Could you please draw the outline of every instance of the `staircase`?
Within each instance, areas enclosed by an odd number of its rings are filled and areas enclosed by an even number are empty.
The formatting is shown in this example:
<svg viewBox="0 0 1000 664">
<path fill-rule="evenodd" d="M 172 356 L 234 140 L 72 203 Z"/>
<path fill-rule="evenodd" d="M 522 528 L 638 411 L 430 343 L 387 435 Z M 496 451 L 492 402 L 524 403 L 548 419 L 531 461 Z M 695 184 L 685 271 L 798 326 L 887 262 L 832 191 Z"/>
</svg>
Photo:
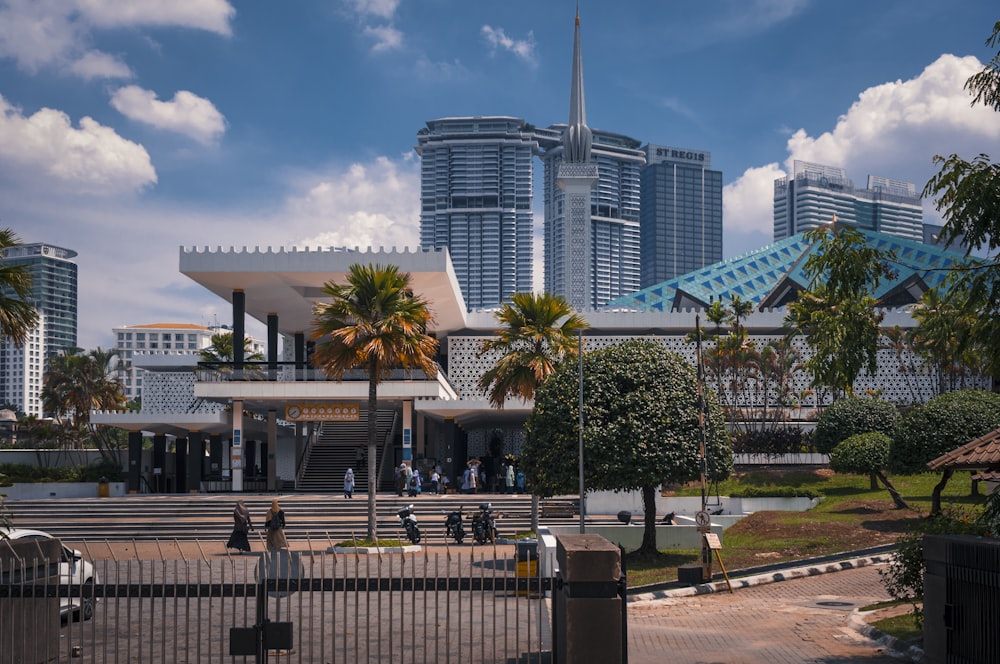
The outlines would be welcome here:
<svg viewBox="0 0 1000 664">
<path fill-rule="evenodd" d="M 324 422 L 306 457 L 296 485 L 296 491 L 312 493 L 341 493 L 343 486 L 343 479 L 348 467 L 354 470 L 356 491 L 367 492 L 369 485 L 367 457 L 368 445 L 368 418 L 366 409 L 361 411 L 359 422 Z M 387 447 L 391 450 L 391 441 L 397 425 L 397 414 L 393 411 L 377 411 L 376 472 L 380 470 L 383 456 Z"/>
</svg>

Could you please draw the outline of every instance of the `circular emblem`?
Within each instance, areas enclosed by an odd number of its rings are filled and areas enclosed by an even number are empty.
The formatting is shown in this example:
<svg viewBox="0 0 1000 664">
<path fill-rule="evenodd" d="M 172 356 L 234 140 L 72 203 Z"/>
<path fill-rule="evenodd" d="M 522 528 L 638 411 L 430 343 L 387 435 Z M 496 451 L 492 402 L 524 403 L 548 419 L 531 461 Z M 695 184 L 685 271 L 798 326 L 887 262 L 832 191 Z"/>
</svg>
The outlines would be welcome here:
<svg viewBox="0 0 1000 664">
<path fill-rule="evenodd" d="M 706 510 L 702 510 L 697 512 L 695 516 L 695 521 L 698 526 L 706 526 L 710 525 L 711 519 L 709 514 Z"/>
</svg>

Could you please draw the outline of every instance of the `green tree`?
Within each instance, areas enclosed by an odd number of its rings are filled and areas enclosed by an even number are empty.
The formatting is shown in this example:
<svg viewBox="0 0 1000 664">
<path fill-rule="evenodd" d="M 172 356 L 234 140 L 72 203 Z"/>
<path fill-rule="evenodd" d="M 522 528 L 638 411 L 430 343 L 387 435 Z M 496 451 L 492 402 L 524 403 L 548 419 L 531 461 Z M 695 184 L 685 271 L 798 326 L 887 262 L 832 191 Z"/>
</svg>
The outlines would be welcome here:
<svg viewBox="0 0 1000 664">
<path fill-rule="evenodd" d="M 376 469 L 378 385 L 381 381 L 390 378 L 394 369 L 419 370 L 432 377 L 437 373 L 435 358 L 439 342 L 426 331 L 433 320 L 427 301 L 411 291 L 409 274 L 400 272 L 398 266 L 352 264 L 349 269 L 345 283 L 326 282 L 322 291 L 331 301 L 314 304 L 311 338 L 317 342 L 312 358 L 313 364 L 333 380 L 340 380 L 347 371 L 357 368 L 365 370 L 368 376 L 368 538 L 377 540 L 376 503 L 377 473 Z"/>
<path fill-rule="evenodd" d="M 72 441 L 70 445 L 79 447 L 88 442 L 98 447 L 103 457 L 109 457 L 110 452 L 100 445 L 90 421 L 91 410 L 121 410 L 126 402 L 123 388 L 115 375 L 117 351 L 98 348 L 87 353 L 78 348 L 66 349 L 50 359 L 43 378 L 42 398 L 44 411 L 52 415 L 63 430 L 60 437 Z"/>
<path fill-rule="evenodd" d="M 535 391 L 556 369 L 560 363 L 577 355 L 577 332 L 589 327 L 584 318 L 576 313 L 564 296 L 548 293 L 536 294 L 527 292 L 515 294 L 494 316 L 501 327 L 496 332 L 496 338 L 488 339 L 482 343 L 479 355 L 500 354 L 496 363 L 480 377 L 478 385 L 488 396 L 490 402 L 495 408 L 502 409 L 506 400 L 511 397 L 527 401 L 533 399 Z"/>
<path fill-rule="evenodd" d="M 967 390 L 942 394 L 909 411 L 900 418 L 890 451 L 889 466 L 892 472 L 908 474 L 927 472 L 927 463 L 940 456 L 1000 427 L 1000 394 L 981 390 Z M 954 471 L 946 470 L 932 492 L 931 515 L 941 513 L 941 494 Z"/>
<path fill-rule="evenodd" d="M 29 333 L 38 325 L 38 313 L 32 302 L 32 279 L 27 267 L 23 265 L 12 265 L 0 259 L 0 340 L 9 339 L 16 347 L 22 347 L 27 341 Z M 18 247 L 21 243 L 17 235 L 10 228 L 2 228 L 0 232 L 0 255 L 6 249 Z"/>
<path fill-rule="evenodd" d="M 918 302 L 911 309 L 911 314 L 918 326 L 912 330 L 913 349 L 930 368 L 936 378 L 936 394 L 973 386 L 968 384 L 981 377 L 985 358 L 980 343 L 971 335 L 978 316 L 968 306 L 969 293 L 964 286 L 961 279 L 949 279 L 946 293 L 936 288 L 925 291 Z"/>
<path fill-rule="evenodd" d="M 210 339 L 210 345 L 200 350 L 198 354 L 201 361 L 211 363 L 229 364 L 235 361 L 234 340 L 233 332 L 227 331 L 213 334 Z M 244 338 L 244 360 L 252 362 L 265 360 L 264 355 L 259 352 L 252 351 L 252 341 L 248 338 Z"/>
<path fill-rule="evenodd" d="M 849 226 L 835 223 L 829 227 L 817 227 L 806 232 L 805 237 L 818 245 L 806 260 L 803 271 L 810 280 L 809 288 L 788 305 L 786 324 L 793 334 L 804 334 L 814 354 L 803 364 L 813 377 L 813 386 L 831 388 L 836 397 L 852 393 L 855 380 L 864 368 L 873 376 L 877 369 L 877 354 L 882 316 L 875 308 L 877 303 L 874 294 L 882 278 L 893 276 L 887 262 L 893 254 L 867 245 L 864 234 Z"/>
<path fill-rule="evenodd" d="M 660 484 L 690 481 L 700 476 L 701 441 L 699 391 L 696 370 L 684 358 L 651 341 L 634 340 L 583 355 L 584 478 L 586 487 L 593 490 L 642 491 L 645 527 L 641 553 L 655 553 L 655 491 Z M 522 462 L 535 491 L 542 496 L 573 492 L 579 487 L 579 377 L 576 363 L 564 363 L 536 392 L 534 409 L 528 420 Z M 732 454 L 722 412 L 712 392 L 707 392 L 705 421 L 708 474 L 720 479 L 727 477 L 732 470 Z"/>
<path fill-rule="evenodd" d="M 992 259 L 984 266 L 956 273 L 956 280 L 968 295 L 963 305 L 973 324 L 969 332 L 987 352 L 985 370 L 996 382 L 1000 377 L 1000 264 L 997 260 L 997 250 L 1000 246 L 1000 164 L 991 161 L 989 155 L 981 154 L 969 160 L 952 153 L 948 158 L 938 155 L 934 156 L 934 163 L 940 165 L 940 171 L 926 183 L 922 196 L 936 199 L 936 206 L 945 221 L 941 236 L 944 241 L 962 244 L 968 256 L 974 251 L 987 253 Z M 983 69 L 965 81 L 965 88 L 972 96 L 972 106 L 979 104 L 1000 112 L 1000 21 L 996 21 L 985 45 L 998 50 Z"/>
<path fill-rule="evenodd" d="M 888 463 L 891 439 L 887 434 L 876 432 L 870 432 L 853 435 L 837 444 L 830 454 L 830 468 L 838 473 L 857 474 L 868 474 L 872 479 L 872 489 L 877 487 L 876 479 L 881 481 L 889 492 L 897 509 L 909 509 L 907 504 L 885 474 Z"/>
<path fill-rule="evenodd" d="M 879 432 L 891 437 L 895 433 L 898 416 L 898 411 L 892 403 L 876 398 L 849 397 L 837 401 L 824 409 L 817 421 L 813 441 L 818 452 L 828 455 L 841 442 L 854 435 L 872 432 Z"/>
</svg>

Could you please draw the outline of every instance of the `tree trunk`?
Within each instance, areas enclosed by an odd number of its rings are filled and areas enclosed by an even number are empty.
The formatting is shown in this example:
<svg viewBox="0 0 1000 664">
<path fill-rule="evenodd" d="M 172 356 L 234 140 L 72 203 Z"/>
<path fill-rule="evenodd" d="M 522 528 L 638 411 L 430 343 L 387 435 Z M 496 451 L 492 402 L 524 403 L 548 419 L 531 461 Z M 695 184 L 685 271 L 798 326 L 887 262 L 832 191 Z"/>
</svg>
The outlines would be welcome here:
<svg viewBox="0 0 1000 664">
<path fill-rule="evenodd" d="M 878 481 L 879 477 L 877 472 L 870 472 L 870 490 L 879 490 L 879 485 Z"/>
<path fill-rule="evenodd" d="M 950 479 L 954 471 L 949 469 L 944 471 L 941 480 L 934 488 L 932 492 L 932 499 L 930 516 L 935 516 L 940 514 L 941 510 L 941 495 L 946 485 Z"/>
<path fill-rule="evenodd" d="M 644 513 L 644 529 L 642 543 L 638 552 L 641 555 L 655 555 L 658 551 L 656 544 L 656 513 L 655 494 L 656 488 L 651 486 L 644 486 L 641 490 Z"/>
<path fill-rule="evenodd" d="M 368 457 L 367 461 L 368 469 L 368 490 L 367 501 L 368 513 L 367 536 L 371 541 L 377 541 L 376 503 L 377 481 L 376 459 L 377 441 L 377 378 L 376 367 L 371 363 L 369 367 L 368 421 Z"/>
<path fill-rule="evenodd" d="M 882 482 L 888 490 L 897 509 L 909 509 L 908 505 L 882 471 L 877 471 L 876 475 Z"/>
</svg>

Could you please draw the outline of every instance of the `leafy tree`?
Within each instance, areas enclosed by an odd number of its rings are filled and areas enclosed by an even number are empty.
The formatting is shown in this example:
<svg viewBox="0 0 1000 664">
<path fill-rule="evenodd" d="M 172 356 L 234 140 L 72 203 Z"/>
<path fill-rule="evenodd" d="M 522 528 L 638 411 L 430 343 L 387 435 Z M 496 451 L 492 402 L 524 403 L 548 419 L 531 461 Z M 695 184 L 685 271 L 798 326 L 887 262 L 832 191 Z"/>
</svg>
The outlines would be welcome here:
<svg viewBox="0 0 1000 664">
<path fill-rule="evenodd" d="M 972 386 L 966 383 L 981 377 L 986 355 L 978 342 L 972 335 L 978 315 L 968 307 L 969 294 L 962 279 L 950 278 L 946 283 L 945 289 L 931 289 L 923 293 L 918 303 L 911 308 L 911 315 L 918 324 L 912 332 L 914 350 L 936 373 L 937 394 Z"/>
<path fill-rule="evenodd" d="M 907 474 L 925 472 L 927 468 L 926 464 L 936 458 L 1000 427 L 1000 394 L 979 390 L 961 390 L 942 394 L 911 410 L 901 417 L 895 433 L 890 451 L 889 468 L 894 472 Z M 951 470 L 946 470 L 933 490 L 931 514 L 938 514 L 941 510 L 941 494 L 952 474 Z"/>
<path fill-rule="evenodd" d="M 88 442 L 96 446 L 105 459 L 118 460 L 113 450 L 101 444 L 112 439 L 96 435 L 96 428 L 89 423 L 91 410 L 121 410 L 126 402 L 123 388 L 115 374 L 117 351 L 98 348 L 87 353 L 78 348 L 66 349 L 50 359 L 43 378 L 42 400 L 45 411 L 52 414 L 60 431 L 56 432 L 56 437 L 69 441 L 72 446 L 78 447 Z"/>
<path fill-rule="evenodd" d="M 634 340 L 583 355 L 584 426 L 583 435 L 585 486 L 594 490 L 642 491 L 645 528 L 641 553 L 655 553 L 655 491 L 660 484 L 690 481 L 699 477 L 701 440 L 699 392 L 696 370 L 683 358 L 652 341 Z M 576 363 L 564 363 L 536 392 L 534 409 L 528 420 L 522 462 L 536 492 L 546 495 L 574 492 L 578 488 L 579 446 L 579 377 Z M 707 392 L 705 420 L 708 474 L 722 480 L 732 470 L 732 455 L 722 413 L 712 392 Z"/>
<path fill-rule="evenodd" d="M 507 398 L 514 397 L 527 401 L 532 399 L 536 390 L 562 361 L 577 355 L 577 332 L 589 326 L 584 318 L 573 311 L 572 306 L 563 296 L 547 293 L 517 293 L 494 315 L 502 327 L 496 331 L 496 338 L 483 341 L 479 357 L 492 353 L 499 353 L 500 357 L 493 366 L 482 375 L 478 384 L 494 407 L 502 409 Z"/>
<path fill-rule="evenodd" d="M 962 308 L 972 316 L 973 324 L 969 334 L 987 351 L 986 370 L 996 381 L 1000 376 L 1000 264 L 995 253 L 1000 246 L 1000 164 L 991 161 L 989 155 L 981 154 L 970 160 L 952 154 L 946 158 L 940 155 L 934 156 L 934 163 L 940 165 L 940 171 L 926 183 L 922 195 L 926 197 L 936 197 L 936 208 L 942 212 L 945 223 L 941 236 L 944 241 L 963 245 L 968 256 L 974 251 L 987 253 L 993 259 L 984 266 L 956 274 L 956 280 L 969 295 Z M 998 49 L 988 64 L 965 82 L 965 88 L 972 96 L 972 106 L 979 104 L 1000 112 L 1000 21 L 996 21 L 986 43 L 988 47 Z"/>
<path fill-rule="evenodd" d="M 38 313 L 32 302 L 32 280 L 27 265 L 12 265 L 0 260 L 0 340 L 9 339 L 16 347 L 21 347 L 27 342 L 29 333 L 38 325 Z M 21 242 L 16 234 L 10 228 L 2 228 L 0 232 L 0 254 L 7 249 L 20 246 Z"/>
<path fill-rule="evenodd" d="M 818 452 L 828 455 L 841 442 L 854 435 L 872 432 L 879 432 L 891 437 L 895 433 L 898 416 L 898 411 L 892 403 L 879 399 L 855 397 L 849 397 L 837 401 L 824 409 L 817 421 L 813 440 Z"/>
<path fill-rule="evenodd" d="M 412 293 L 409 274 L 400 272 L 398 266 L 352 264 L 345 283 L 326 282 L 322 291 L 331 301 L 314 304 L 312 339 L 317 341 L 312 358 L 313 364 L 335 380 L 340 380 L 347 371 L 357 368 L 366 370 L 368 377 L 368 539 L 377 540 L 376 506 L 376 468 L 378 383 L 390 377 L 393 369 L 420 370 L 429 376 L 437 375 L 435 358 L 439 342 L 426 331 L 432 320 L 427 300 Z"/>
<path fill-rule="evenodd" d="M 810 282 L 809 288 L 799 294 L 797 299 L 789 304 L 786 322 L 792 334 L 804 334 L 814 353 L 803 365 L 813 376 L 813 386 L 830 387 L 836 396 L 852 393 L 855 380 L 863 368 L 873 375 L 877 369 L 877 353 L 882 315 L 875 310 L 877 302 L 873 295 L 883 277 L 892 277 L 887 261 L 892 254 L 867 245 L 863 233 L 849 226 L 835 223 L 829 227 L 817 227 L 806 232 L 805 237 L 818 245 L 806 260 L 803 269 Z"/>
<path fill-rule="evenodd" d="M 199 358 L 203 362 L 227 364 L 235 361 L 234 338 L 233 332 L 227 331 L 213 334 L 210 339 L 210 345 L 198 351 Z M 264 355 L 259 352 L 252 351 L 252 341 L 248 338 L 244 338 L 244 360 L 249 361 L 264 361 Z"/>
<path fill-rule="evenodd" d="M 861 474 L 871 475 L 873 488 L 877 487 L 876 478 L 881 481 L 889 492 L 896 507 L 903 510 L 909 507 L 884 473 L 888 463 L 891 438 L 885 433 L 871 432 L 853 435 L 837 444 L 830 454 L 830 466 L 836 473 Z"/>
</svg>

